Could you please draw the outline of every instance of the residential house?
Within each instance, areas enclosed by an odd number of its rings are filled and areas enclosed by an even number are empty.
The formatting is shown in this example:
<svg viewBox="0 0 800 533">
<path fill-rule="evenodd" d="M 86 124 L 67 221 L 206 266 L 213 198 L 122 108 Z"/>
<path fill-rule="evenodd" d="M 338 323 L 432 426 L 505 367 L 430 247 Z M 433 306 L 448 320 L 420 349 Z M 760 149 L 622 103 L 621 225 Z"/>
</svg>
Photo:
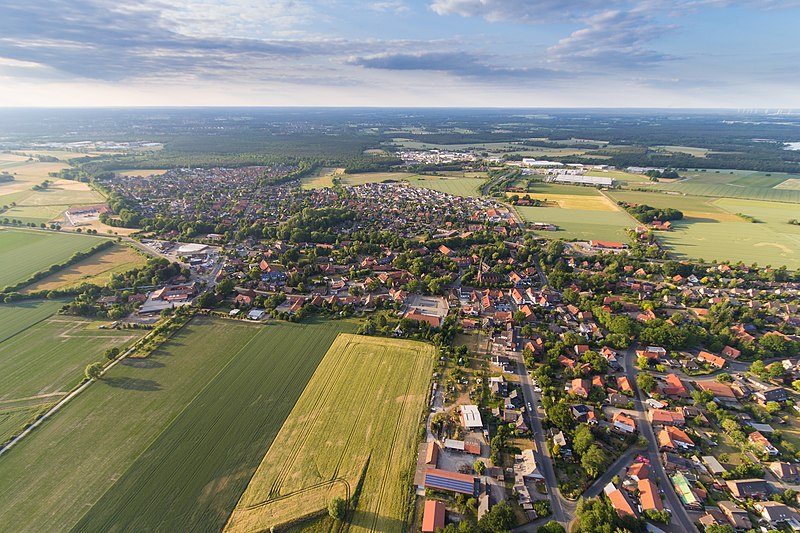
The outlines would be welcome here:
<svg viewBox="0 0 800 533">
<path fill-rule="evenodd" d="M 665 357 L 667 352 L 665 348 L 656 346 L 648 346 L 643 349 L 636 350 L 637 357 L 647 357 L 648 359 L 659 360 L 664 357 Z"/>
<path fill-rule="evenodd" d="M 717 503 L 718 507 L 733 528 L 738 530 L 743 529 L 751 529 L 752 525 L 747 511 L 738 506 L 733 501 L 721 501 Z"/>
<path fill-rule="evenodd" d="M 752 478 L 750 479 L 730 480 L 726 481 L 727 488 L 736 499 L 743 500 L 748 498 L 757 499 L 765 499 L 770 493 L 769 483 L 762 479 L 758 479 Z"/>
<path fill-rule="evenodd" d="M 621 411 L 616 413 L 612 419 L 612 429 L 621 433 L 628 434 L 632 434 L 636 432 L 636 425 L 634 419 L 624 412 Z"/>
<path fill-rule="evenodd" d="M 682 430 L 673 426 L 665 426 L 662 430 L 658 432 L 657 437 L 660 449 L 668 451 L 683 450 L 683 451 L 693 449 L 695 445 L 689 436 Z"/>
<path fill-rule="evenodd" d="M 642 479 L 638 481 L 637 486 L 640 493 L 640 501 L 642 510 L 652 510 L 661 511 L 664 509 L 659 490 L 653 481 L 649 479 Z"/>
<path fill-rule="evenodd" d="M 686 398 L 691 396 L 683 383 L 677 375 L 673 374 L 667 374 L 664 379 L 664 384 L 660 386 L 660 391 L 662 395 L 675 398 Z"/>
<path fill-rule="evenodd" d="M 631 516 L 635 518 L 639 516 L 638 515 L 626 493 L 625 493 L 619 489 L 616 489 L 607 493 L 609 500 L 619 516 Z"/>
<path fill-rule="evenodd" d="M 627 470 L 626 476 L 630 478 L 637 482 L 641 480 L 648 479 L 651 472 L 650 467 L 647 463 L 643 462 L 636 462 L 631 465 Z"/>
<path fill-rule="evenodd" d="M 760 431 L 756 431 L 748 435 L 748 441 L 752 444 L 757 448 L 764 451 L 771 456 L 778 455 L 779 453 L 778 449 L 774 447 L 764 435 Z"/>
<path fill-rule="evenodd" d="M 776 461 L 770 464 L 769 467 L 770 471 L 780 480 L 790 483 L 796 483 L 800 474 L 800 470 L 796 464 Z"/>
<path fill-rule="evenodd" d="M 760 514 L 761 518 L 768 522 L 772 525 L 776 525 L 780 523 L 789 523 L 790 526 L 798 526 L 791 529 L 800 529 L 800 524 L 797 520 L 798 516 L 796 511 L 781 502 L 769 501 L 765 502 L 758 502 L 753 506 Z"/>
<path fill-rule="evenodd" d="M 685 424 L 685 419 L 683 414 L 680 410 L 673 411 L 658 409 L 651 409 L 649 413 L 652 425 L 657 426 L 670 426 L 683 427 Z"/>
<path fill-rule="evenodd" d="M 593 407 L 583 404 L 579 404 L 571 406 L 571 412 L 574 418 L 580 423 L 586 423 L 590 425 L 595 425 L 599 423 Z"/>
<path fill-rule="evenodd" d="M 723 358 L 705 351 L 701 351 L 697 356 L 697 360 L 701 362 L 706 363 L 718 369 L 722 369 L 728 362 Z"/>
</svg>

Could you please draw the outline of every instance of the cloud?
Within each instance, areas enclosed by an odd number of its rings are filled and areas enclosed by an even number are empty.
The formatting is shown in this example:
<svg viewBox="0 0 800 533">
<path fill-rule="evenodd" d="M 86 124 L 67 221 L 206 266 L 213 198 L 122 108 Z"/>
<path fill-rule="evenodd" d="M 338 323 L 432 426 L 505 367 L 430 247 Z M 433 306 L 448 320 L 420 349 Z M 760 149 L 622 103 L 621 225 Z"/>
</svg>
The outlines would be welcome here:
<svg viewBox="0 0 800 533">
<path fill-rule="evenodd" d="M 565 74 L 549 69 L 534 67 L 506 67 L 487 63 L 485 59 L 473 53 L 452 51 L 442 52 L 404 53 L 387 53 L 351 58 L 347 63 L 370 69 L 376 69 L 400 71 L 433 71 L 445 73 L 465 78 L 488 80 L 499 80 L 511 78 L 543 78 L 552 79 L 566 76 Z"/>
<path fill-rule="evenodd" d="M 630 68 L 638 68 L 676 59 L 672 56 L 646 48 L 646 44 L 667 32 L 676 28 L 654 23 L 646 14 L 633 12 L 607 11 L 589 18 L 585 21 L 586 27 L 575 31 L 547 50 L 548 60 L 562 64 L 586 64 L 591 63 L 605 67 Z"/>
</svg>

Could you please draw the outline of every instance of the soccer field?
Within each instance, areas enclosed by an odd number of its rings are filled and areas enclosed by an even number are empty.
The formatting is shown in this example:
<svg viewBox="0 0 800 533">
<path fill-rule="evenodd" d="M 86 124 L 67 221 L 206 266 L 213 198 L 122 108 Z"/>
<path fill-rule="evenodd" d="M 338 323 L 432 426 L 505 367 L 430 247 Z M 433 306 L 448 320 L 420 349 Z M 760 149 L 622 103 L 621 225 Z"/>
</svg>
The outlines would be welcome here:
<svg viewBox="0 0 800 533">
<path fill-rule="evenodd" d="M 433 346 L 412 341 L 345 335 L 340 335 L 329 351 L 261 463 L 226 527 L 226 531 L 261 531 L 324 510 L 331 497 L 352 497 L 359 483 L 361 488 L 348 531 L 398 532 L 404 531 L 411 495 L 410 481 L 416 458 L 415 440 L 427 398 L 435 354 Z"/>
</svg>

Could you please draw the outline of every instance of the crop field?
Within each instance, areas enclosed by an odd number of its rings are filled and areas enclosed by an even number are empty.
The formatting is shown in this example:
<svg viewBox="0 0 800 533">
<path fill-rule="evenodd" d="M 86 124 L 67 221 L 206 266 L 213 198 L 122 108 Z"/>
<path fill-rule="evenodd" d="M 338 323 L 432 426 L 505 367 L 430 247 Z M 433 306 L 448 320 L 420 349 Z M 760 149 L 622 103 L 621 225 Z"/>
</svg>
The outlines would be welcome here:
<svg viewBox="0 0 800 533">
<path fill-rule="evenodd" d="M 141 177 L 158 176 L 162 175 L 169 171 L 169 169 L 124 169 L 116 171 L 115 170 L 116 174 L 127 176 L 134 176 Z"/>
<path fill-rule="evenodd" d="M 325 167 L 318 170 L 314 175 L 301 178 L 301 184 L 304 189 L 313 189 L 331 187 L 333 186 L 333 177 L 337 175 L 344 175 L 344 169 L 342 168 Z"/>
<path fill-rule="evenodd" d="M 605 193 L 611 200 L 639 204 L 644 204 L 659 208 L 673 208 L 682 211 L 685 217 L 693 219 L 707 219 L 719 221 L 740 222 L 740 218 L 715 204 L 718 199 L 698 196 L 688 196 L 655 192 L 630 191 L 622 190 L 616 190 Z"/>
<path fill-rule="evenodd" d="M 703 158 L 711 151 L 706 148 L 687 146 L 665 145 L 658 145 L 651 148 L 662 150 L 666 152 L 673 153 L 682 153 L 694 156 Z"/>
<path fill-rule="evenodd" d="M 275 525 L 290 522 L 325 509 L 329 499 L 336 496 L 352 497 L 357 486 L 361 486 L 348 530 L 355 532 L 369 531 L 398 532 L 405 530 L 412 474 L 416 458 L 415 439 L 426 401 L 435 356 L 434 347 L 412 341 L 345 335 L 340 335 L 328 352 L 258 468 L 226 526 L 226 531 L 264 531 Z"/>
<path fill-rule="evenodd" d="M 529 222 L 542 222 L 555 224 L 559 227 L 559 231 L 541 231 L 538 235 L 549 238 L 571 240 L 605 240 L 623 242 L 629 241 L 625 230 L 636 226 L 637 222 L 624 211 L 566 209 L 555 207 L 518 207 L 517 210 L 524 219 Z"/>
<path fill-rule="evenodd" d="M 593 187 L 542 182 L 536 180 L 530 190 L 531 193 L 546 195 L 562 195 L 585 196 L 600 196 L 600 191 Z"/>
<path fill-rule="evenodd" d="M 789 178 L 775 186 L 774 187 L 775 189 L 786 190 L 800 191 L 800 178 Z"/>
<path fill-rule="evenodd" d="M 788 224 L 789 219 L 796 218 L 797 208 L 792 204 L 725 198 L 714 200 L 712 205 L 727 212 L 738 221 L 691 218 L 675 224 L 675 229 L 670 232 L 659 232 L 658 237 L 673 254 L 680 259 L 693 258 L 739 261 L 749 264 L 780 266 L 785 265 L 791 269 L 800 268 L 800 227 Z M 748 223 L 734 214 L 742 213 L 756 218 L 760 223 Z"/>
<path fill-rule="evenodd" d="M 527 197 L 545 202 L 545 207 L 556 207 L 564 209 L 571 209 L 593 211 L 619 211 L 622 209 L 607 197 L 600 195 L 591 196 L 585 195 L 558 194 L 546 193 L 514 193 L 506 192 L 507 196 L 519 195 L 522 199 Z"/>
<path fill-rule="evenodd" d="M 42 301 L 22 301 L 11 304 L 0 304 L 0 345 L 7 340 L 15 335 L 52 315 L 62 307 L 63 302 L 56 300 L 44 300 Z"/>
<path fill-rule="evenodd" d="M 12 285 L 25 280 L 31 275 L 39 271 L 45 270 L 54 264 L 60 263 L 68 259 L 76 252 L 85 251 L 102 242 L 97 238 L 73 234 L 50 232 L 40 232 L 11 229 L 0 229 L 0 287 Z"/>
<path fill-rule="evenodd" d="M 721 198 L 725 197 L 730 198 L 761 200 L 794 203 L 800 203 L 800 190 L 780 188 L 781 183 L 789 179 L 799 179 L 800 175 L 780 173 L 766 173 L 753 171 L 735 170 L 709 170 L 704 172 L 699 171 L 681 172 L 685 179 L 667 183 L 666 182 L 641 184 L 640 186 L 659 190 L 679 192 L 685 194 Z"/>
<path fill-rule="evenodd" d="M 121 347 L 141 336 L 134 330 L 98 330 L 98 323 L 79 318 L 56 315 L 41 321 L 34 322 L 39 317 L 28 310 L 28 327 L 23 329 L 24 323 L 17 323 L 18 332 L 0 342 L 0 419 L 11 417 L 15 419 L 20 417 L 20 412 L 34 410 L 42 405 L 57 401 L 82 381 L 84 368 L 90 362 L 101 360 L 104 350 L 115 346 Z M 20 426 L 11 426 L 6 422 L 3 429 L 11 432 L 18 430 Z M 3 306 L 0 310 L 10 314 L 17 306 Z M 43 302 L 40 306 L 42 313 L 53 309 Z M 11 433 L 0 433 L 0 442 L 7 440 Z"/>
<path fill-rule="evenodd" d="M 380 183 L 388 180 L 395 181 L 400 181 L 407 180 L 416 175 L 406 172 L 374 172 L 370 173 L 343 174 L 341 182 L 344 185 L 348 185 L 355 186 L 370 183 Z"/>
<path fill-rule="evenodd" d="M 99 252 L 71 266 L 54 273 L 27 287 L 24 292 L 32 292 L 45 290 L 64 289 L 80 285 L 84 283 L 91 283 L 102 286 L 110 281 L 112 274 L 125 272 L 145 264 L 148 258 L 125 244 L 117 244 L 111 248 Z"/>
<path fill-rule="evenodd" d="M 290 324 L 251 325 L 243 322 L 197 317 L 148 358 L 125 360 L 0 460 L 0 513 L 6 526 L 16 531 L 92 531 L 105 530 L 220 531 L 269 446 L 331 343 L 340 331 L 352 331 L 354 324 L 341 321 L 302 325 Z"/>
<path fill-rule="evenodd" d="M 475 196 L 479 195 L 479 187 L 485 183 L 485 179 L 476 177 L 452 177 L 444 176 L 418 175 L 413 177 L 409 178 L 409 183 L 413 186 L 437 190 L 449 194 L 457 196 Z"/>
</svg>

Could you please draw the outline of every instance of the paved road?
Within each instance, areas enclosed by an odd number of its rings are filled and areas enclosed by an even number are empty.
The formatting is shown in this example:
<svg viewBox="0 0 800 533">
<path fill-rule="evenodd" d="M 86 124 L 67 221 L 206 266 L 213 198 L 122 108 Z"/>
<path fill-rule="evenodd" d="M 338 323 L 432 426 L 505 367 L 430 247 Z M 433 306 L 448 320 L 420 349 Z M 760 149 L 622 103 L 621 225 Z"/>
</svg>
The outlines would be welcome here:
<svg viewBox="0 0 800 533">
<path fill-rule="evenodd" d="M 570 519 L 564 507 L 570 504 L 564 500 L 559 491 L 552 460 L 549 454 L 537 406 L 535 392 L 520 352 L 515 352 L 513 356 L 517 364 L 517 370 L 520 377 L 520 383 L 526 405 L 533 407 L 526 409 L 536 444 L 536 450 L 534 454 L 536 462 L 545 478 L 551 507 L 553 513 L 552 518 L 566 526 Z"/>
<path fill-rule="evenodd" d="M 625 352 L 625 362 L 626 374 L 635 393 L 634 406 L 640 420 L 639 429 L 648 442 L 648 456 L 651 462 L 651 468 L 660 481 L 660 487 L 665 493 L 669 507 L 672 512 L 672 520 L 670 529 L 687 532 L 698 531 L 679 499 L 664 469 L 658 453 L 658 444 L 651 425 L 647 422 L 645 411 L 641 399 L 641 394 L 636 383 L 636 376 L 638 371 L 634 366 L 636 357 L 634 344 Z"/>
</svg>

